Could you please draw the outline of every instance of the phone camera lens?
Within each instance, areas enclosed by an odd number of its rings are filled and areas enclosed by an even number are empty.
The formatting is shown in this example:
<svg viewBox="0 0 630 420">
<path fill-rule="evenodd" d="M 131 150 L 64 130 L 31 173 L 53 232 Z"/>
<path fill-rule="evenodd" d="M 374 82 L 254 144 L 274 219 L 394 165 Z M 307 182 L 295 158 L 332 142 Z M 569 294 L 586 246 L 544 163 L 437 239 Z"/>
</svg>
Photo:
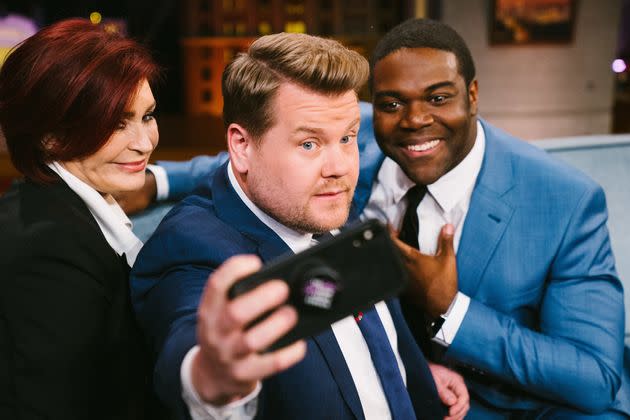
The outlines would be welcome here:
<svg viewBox="0 0 630 420">
<path fill-rule="evenodd" d="M 363 232 L 363 236 L 365 240 L 371 240 L 374 236 L 373 231 L 368 229 Z"/>
</svg>

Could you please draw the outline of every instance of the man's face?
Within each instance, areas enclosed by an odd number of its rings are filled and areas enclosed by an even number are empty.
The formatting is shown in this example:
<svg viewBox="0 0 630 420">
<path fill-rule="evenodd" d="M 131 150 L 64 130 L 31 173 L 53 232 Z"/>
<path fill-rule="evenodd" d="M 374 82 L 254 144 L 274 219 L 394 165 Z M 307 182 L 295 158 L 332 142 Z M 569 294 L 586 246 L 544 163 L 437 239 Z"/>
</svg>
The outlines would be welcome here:
<svg viewBox="0 0 630 420">
<path fill-rule="evenodd" d="M 399 49 L 376 63 L 373 72 L 374 131 L 378 143 L 384 153 L 398 163 L 407 176 L 416 183 L 426 185 L 432 184 L 462 161 L 472 148 L 476 137 L 477 85 L 474 80 L 467 89 L 463 76 L 459 73 L 456 56 L 451 52 L 429 48 Z"/>
<path fill-rule="evenodd" d="M 356 94 L 352 91 L 333 96 L 319 94 L 288 82 L 281 85 L 273 100 L 275 123 L 248 151 L 245 190 L 251 200 L 265 212 L 283 224 L 301 232 L 324 232 L 342 226 L 347 219 L 358 176 L 359 164 L 357 137 L 360 115 Z"/>
</svg>

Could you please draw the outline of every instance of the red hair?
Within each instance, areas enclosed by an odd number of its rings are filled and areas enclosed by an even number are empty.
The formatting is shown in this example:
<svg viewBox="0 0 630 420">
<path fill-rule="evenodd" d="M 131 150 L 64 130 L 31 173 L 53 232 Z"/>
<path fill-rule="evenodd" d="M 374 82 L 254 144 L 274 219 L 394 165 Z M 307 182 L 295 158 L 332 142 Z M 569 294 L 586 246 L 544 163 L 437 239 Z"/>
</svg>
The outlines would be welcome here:
<svg viewBox="0 0 630 420">
<path fill-rule="evenodd" d="M 0 71 L 0 124 L 4 132 L 10 156 L 15 167 L 26 177 L 41 183 L 50 182 L 53 178 L 46 162 L 79 159 L 93 154 L 107 142 L 119 124 L 127 107 L 131 103 L 140 84 L 145 79 L 152 83 L 157 80 L 159 69 L 146 49 L 137 43 L 118 34 L 108 32 L 103 28 L 83 19 L 68 19 L 46 27 L 19 45 L 8 57 Z"/>
</svg>

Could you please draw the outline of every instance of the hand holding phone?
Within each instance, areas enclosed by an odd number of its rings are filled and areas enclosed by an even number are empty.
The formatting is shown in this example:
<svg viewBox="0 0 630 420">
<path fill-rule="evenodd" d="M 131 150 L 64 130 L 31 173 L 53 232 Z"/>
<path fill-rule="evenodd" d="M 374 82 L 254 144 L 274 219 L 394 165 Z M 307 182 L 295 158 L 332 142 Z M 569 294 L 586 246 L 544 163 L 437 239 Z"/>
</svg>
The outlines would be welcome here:
<svg viewBox="0 0 630 420">
<path fill-rule="evenodd" d="M 228 297 L 233 298 L 247 292 L 272 279 L 281 279 L 289 285 L 290 293 L 287 303 L 298 311 L 298 322 L 289 332 L 270 346 L 270 351 L 323 331 L 338 320 L 366 309 L 379 301 L 390 298 L 401 292 L 405 285 L 407 277 L 400 254 L 392 241 L 386 228 L 377 220 L 369 220 L 344 230 L 332 239 L 323 242 L 300 253 L 281 258 L 269 264 L 259 271 L 237 282 L 229 289 Z"/>
</svg>

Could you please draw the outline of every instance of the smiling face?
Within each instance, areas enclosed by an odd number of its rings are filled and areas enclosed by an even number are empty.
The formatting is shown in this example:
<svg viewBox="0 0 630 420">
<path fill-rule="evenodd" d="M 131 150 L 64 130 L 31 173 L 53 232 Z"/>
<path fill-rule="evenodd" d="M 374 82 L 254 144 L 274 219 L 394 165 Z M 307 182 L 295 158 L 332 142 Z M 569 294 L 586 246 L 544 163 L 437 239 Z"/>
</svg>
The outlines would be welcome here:
<svg viewBox="0 0 630 420">
<path fill-rule="evenodd" d="M 376 63 L 373 72 L 374 131 L 378 143 L 384 153 L 398 163 L 408 177 L 416 183 L 424 185 L 432 184 L 462 161 L 472 148 L 476 137 L 477 85 L 473 80 L 468 88 L 463 77 L 459 72 L 456 56 L 452 52 L 429 48 L 404 49 L 393 52 Z"/>
<path fill-rule="evenodd" d="M 118 192 L 139 190 L 145 183 L 145 169 L 151 154 L 158 142 L 158 131 L 156 121 L 154 117 L 155 101 L 148 82 L 145 80 L 140 83 L 137 91 L 127 109 L 119 126 L 106 143 L 96 152 L 88 157 L 76 160 L 61 162 L 67 170 L 102 194 L 112 194 Z"/>
<path fill-rule="evenodd" d="M 240 125 L 232 124 L 228 128 L 228 143 L 230 147 L 231 160 L 241 186 L 249 198 L 260 208 L 282 224 L 302 232 L 324 232 L 340 227 L 347 221 L 351 202 L 358 177 L 359 159 L 356 137 L 359 129 L 359 108 L 356 94 L 352 90 L 338 95 L 324 95 L 284 81 L 274 96 L 273 105 L 274 124 L 258 139 L 253 139 Z"/>
</svg>

